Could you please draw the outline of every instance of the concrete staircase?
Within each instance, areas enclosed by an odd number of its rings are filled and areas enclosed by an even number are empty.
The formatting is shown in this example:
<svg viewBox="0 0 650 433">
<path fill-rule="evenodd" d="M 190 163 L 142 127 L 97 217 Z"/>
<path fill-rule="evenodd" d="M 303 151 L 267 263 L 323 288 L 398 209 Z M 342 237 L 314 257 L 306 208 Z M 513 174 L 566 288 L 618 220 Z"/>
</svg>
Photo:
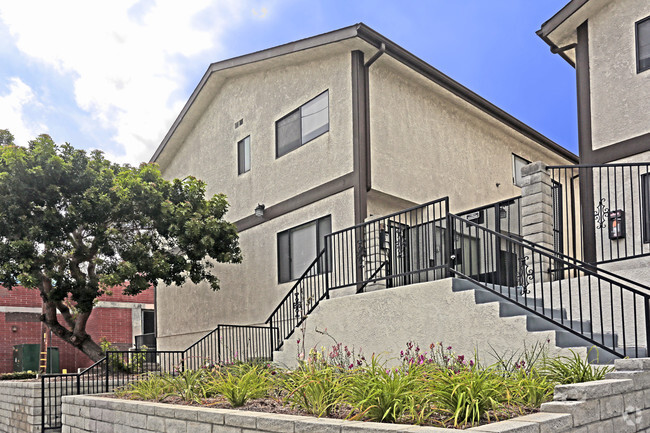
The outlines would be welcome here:
<svg viewBox="0 0 650 433">
<path fill-rule="evenodd" d="M 470 281 L 458 279 L 454 281 L 453 288 L 454 292 L 474 291 L 475 304 L 498 303 L 500 317 L 507 317 L 523 316 L 526 320 L 526 330 L 532 332 L 553 331 L 555 335 L 555 346 L 563 348 L 570 348 L 574 351 L 578 348 L 589 348 L 594 345 L 586 339 L 567 330 L 509 300 L 502 297 L 497 294 Z M 553 318 L 557 321 L 561 320 L 565 326 L 588 335 L 597 341 L 603 341 L 607 345 L 617 346 L 619 341 L 618 335 L 609 333 L 601 334 L 597 332 L 591 333 L 592 324 L 588 321 L 579 322 L 569 320 L 566 308 L 556 309 L 545 308 L 542 299 L 528 298 L 524 301 L 520 295 L 516 293 L 518 288 L 493 286 L 494 290 L 501 292 L 507 298 L 519 298 L 519 302 L 524 303 L 530 308 L 540 313 Z M 601 364 L 611 364 L 618 357 L 606 351 L 596 349 L 587 352 L 589 361 Z M 645 348 L 641 356 L 647 356 Z"/>
</svg>

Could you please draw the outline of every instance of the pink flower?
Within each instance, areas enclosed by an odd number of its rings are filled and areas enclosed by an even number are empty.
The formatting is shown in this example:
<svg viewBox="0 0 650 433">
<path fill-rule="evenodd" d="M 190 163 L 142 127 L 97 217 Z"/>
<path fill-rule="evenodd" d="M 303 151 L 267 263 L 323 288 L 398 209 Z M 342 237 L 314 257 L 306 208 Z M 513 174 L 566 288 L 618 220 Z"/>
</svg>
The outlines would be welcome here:
<svg viewBox="0 0 650 433">
<path fill-rule="evenodd" d="M 300 353 L 298 356 L 299 359 L 302 360 L 304 359 L 304 353 Z"/>
</svg>

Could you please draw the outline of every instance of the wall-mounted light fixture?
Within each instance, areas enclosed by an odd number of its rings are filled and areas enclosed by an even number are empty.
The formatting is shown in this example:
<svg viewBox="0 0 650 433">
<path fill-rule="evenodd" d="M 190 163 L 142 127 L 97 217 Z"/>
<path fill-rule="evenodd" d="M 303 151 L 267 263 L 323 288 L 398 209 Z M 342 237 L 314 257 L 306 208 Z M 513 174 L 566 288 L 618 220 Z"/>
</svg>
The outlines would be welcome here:
<svg viewBox="0 0 650 433">
<path fill-rule="evenodd" d="M 11 331 L 13 332 L 17 332 L 18 329 L 17 326 L 16 327 L 15 325 L 11 327 Z"/>
<path fill-rule="evenodd" d="M 254 212 L 256 217 L 263 217 L 264 215 L 265 204 L 258 204 Z"/>
</svg>

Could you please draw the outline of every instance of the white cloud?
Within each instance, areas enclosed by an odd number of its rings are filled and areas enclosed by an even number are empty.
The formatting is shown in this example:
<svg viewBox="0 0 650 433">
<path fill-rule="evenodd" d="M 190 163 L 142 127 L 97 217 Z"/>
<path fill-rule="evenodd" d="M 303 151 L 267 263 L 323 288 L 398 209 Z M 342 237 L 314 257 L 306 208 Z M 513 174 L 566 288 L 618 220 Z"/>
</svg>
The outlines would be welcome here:
<svg viewBox="0 0 650 433">
<path fill-rule="evenodd" d="M 28 141 L 34 138 L 39 134 L 47 131 L 46 125 L 36 122 L 30 121 L 24 110 L 32 106 L 40 107 L 41 105 L 37 100 L 33 90 L 18 77 L 13 77 L 8 80 L 8 92 L 4 95 L 0 95 L 0 129 L 9 129 L 15 138 L 15 143 L 21 145 L 26 145 Z"/>
<path fill-rule="evenodd" d="M 89 113 L 91 117 L 83 127 L 90 131 L 98 126 L 113 131 L 114 146 L 103 148 L 112 159 L 134 163 L 148 160 L 184 104 L 185 100 L 170 100 L 171 95 L 179 95 L 187 80 L 182 76 L 183 61 L 209 51 L 209 57 L 192 60 L 203 62 L 202 68 L 214 61 L 224 33 L 242 21 L 256 5 L 253 0 L 220 0 L 214 4 L 208 0 L 195 0 L 187 2 L 142 0 L 138 5 L 126 0 L 103 2 L 80 0 L 54 2 L 49 0 L 1 2 L 0 17 L 14 38 L 18 49 L 28 56 L 53 67 L 62 74 L 72 74 L 74 83 L 74 96 L 78 106 Z"/>
</svg>

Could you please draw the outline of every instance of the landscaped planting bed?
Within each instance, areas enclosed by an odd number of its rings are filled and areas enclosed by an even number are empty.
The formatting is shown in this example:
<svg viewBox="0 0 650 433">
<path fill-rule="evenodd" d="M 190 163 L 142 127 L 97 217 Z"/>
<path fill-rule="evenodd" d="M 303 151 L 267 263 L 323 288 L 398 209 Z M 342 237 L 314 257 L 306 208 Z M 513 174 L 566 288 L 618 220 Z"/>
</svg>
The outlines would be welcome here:
<svg viewBox="0 0 650 433">
<path fill-rule="evenodd" d="M 338 343 L 328 351 L 311 351 L 296 370 L 288 370 L 264 363 L 225 365 L 208 365 L 199 370 L 185 371 L 172 375 L 150 375 L 115 392 L 115 396 L 121 398 L 219 408 L 239 408 L 244 410 L 282 414 L 306 415 L 342 419 L 461 428 L 512 418 L 538 411 L 541 404 L 552 399 L 555 385 L 602 379 L 609 369 L 590 365 L 578 356 L 547 358 L 543 347 L 536 346 L 517 355 L 501 357 L 495 365 L 484 366 L 477 360 L 454 354 L 451 347 L 446 347 L 441 343 L 431 345 L 425 350 L 410 341 L 399 356 L 400 364 L 392 368 L 374 356 L 366 359 Z"/>
</svg>

